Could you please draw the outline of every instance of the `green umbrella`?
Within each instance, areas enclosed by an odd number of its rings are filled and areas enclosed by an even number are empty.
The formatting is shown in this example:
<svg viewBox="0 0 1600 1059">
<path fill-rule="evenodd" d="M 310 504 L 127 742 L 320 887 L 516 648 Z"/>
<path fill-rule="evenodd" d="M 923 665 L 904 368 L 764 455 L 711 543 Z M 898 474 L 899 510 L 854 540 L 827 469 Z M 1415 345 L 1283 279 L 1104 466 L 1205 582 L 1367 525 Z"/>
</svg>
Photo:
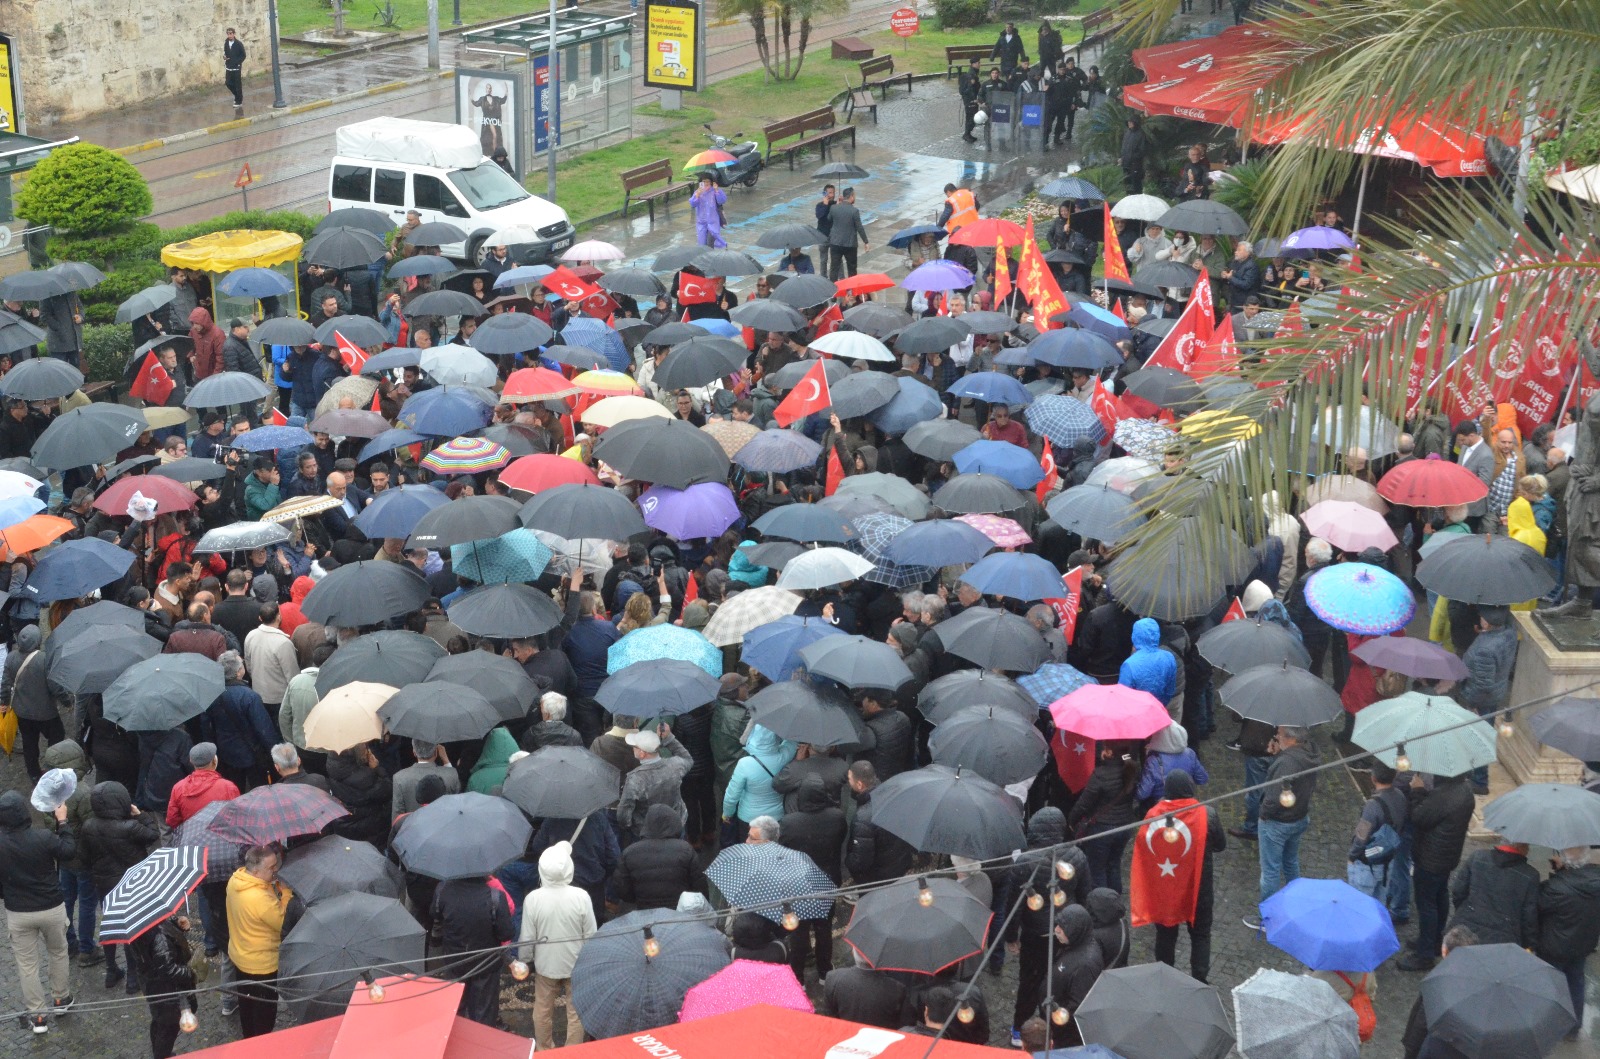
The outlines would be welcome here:
<svg viewBox="0 0 1600 1059">
<path fill-rule="evenodd" d="M 1371 750 L 1386 764 L 1404 771 L 1407 767 L 1397 763 L 1403 752 L 1411 770 L 1443 777 L 1458 776 L 1496 761 L 1496 736 L 1493 726 L 1448 698 L 1411 692 L 1372 704 L 1358 713 L 1351 741 L 1364 749 Z"/>
</svg>

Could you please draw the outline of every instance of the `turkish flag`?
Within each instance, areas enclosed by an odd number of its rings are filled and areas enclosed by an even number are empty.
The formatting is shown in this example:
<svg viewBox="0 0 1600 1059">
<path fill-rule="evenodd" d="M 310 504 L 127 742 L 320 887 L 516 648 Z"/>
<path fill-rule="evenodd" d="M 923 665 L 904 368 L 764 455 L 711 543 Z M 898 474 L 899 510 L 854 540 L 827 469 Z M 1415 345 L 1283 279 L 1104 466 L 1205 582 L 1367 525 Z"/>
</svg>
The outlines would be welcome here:
<svg viewBox="0 0 1600 1059">
<path fill-rule="evenodd" d="M 288 426 L 288 416 L 277 407 L 273 407 L 270 414 L 269 420 L 269 424 L 275 426 Z"/>
<path fill-rule="evenodd" d="M 604 290 L 597 289 L 591 294 L 582 299 L 579 304 L 582 311 L 588 316 L 599 319 L 605 319 L 611 317 L 621 306 Z"/>
<path fill-rule="evenodd" d="M 1106 280 L 1115 279 L 1125 282 L 1132 282 L 1118 238 L 1109 203 L 1104 205 L 1104 263 L 1103 272 Z"/>
<path fill-rule="evenodd" d="M 1059 483 L 1059 476 L 1051 442 L 1047 437 L 1044 442 L 1041 458 L 1041 468 L 1044 473 L 1044 477 L 1036 486 L 1036 498 L 1042 504 L 1046 496 Z"/>
<path fill-rule="evenodd" d="M 813 413 L 821 411 L 831 406 L 831 396 L 823 361 L 817 360 L 796 386 L 774 409 L 773 418 L 781 426 L 786 427 L 795 421 Z"/>
<path fill-rule="evenodd" d="M 1065 597 L 1043 600 L 1056 611 L 1065 641 L 1070 645 L 1073 641 L 1080 609 L 1083 574 L 1083 568 L 1079 566 L 1063 575 L 1062 580 L 1066 593 Z"/>
<path fill-rule="evenodd" d="M 381 413 L 381 404 L 379 391 L 375 388 L 370 406 L 370 411 L 377 413 Z"/>
<path fill-rule="evenodd" d="M 1089 403 L 1091 409 L 1099 419 L 1108 437 L 1114 433 L 1117 423 L 1123 419 L 1130 418 L 1131 413 L 1122 400 L 1105 387 L 1103 381 L 1097 378 Z"/>
<path fill-rule="evenodd" d="M 997 308 L 1011 294 L 1014 289 L 1010 273 L 1010 265 L 1003 239 L 997 234 L 994 268 L 995 272 L 993 305 Z"/>
<path fill-rule="evenodd" d="M 679 277 L 677 299 L 680 305 L 702 304 L 714 301 L 716 297 L 715 286 L 712 280 L 680 272 Z"/>
<path fill-rule="evenodd" d="M 1058 730 L 1050 741 L 1050 749 L 1058 774 L 1067 788 L 1074 794 L 1080 793 L 1086 786 L 1097 759 L 1096 740 L 1064 730 Z"/>
<path fill-rule="evenodd" d="M 586 282 L 570 269 L 563 265 L 541 279 L 541 283 L 546 289 L 568 301 L 580 303 L 595 294 L 600 292 L 600 288 Z"/>
<path fill-rule="evenodd" d="M 1146 823 L 1134 833 L 1129 895 L 1132 926 L 1138 927 L 1150 924 L 1174 926 L 1193 922 L 1207 848 L 1208 820 L 1205 808 L 1190 798 L 1159 801 L 1146 815 Z M 1169 818 L 1176 833 L 1176 841 L 1169 841 L 1166 834 Z"/>
<path fill-rule="evenodd" d="M 842 313 L 837 304 L 831 304 L 811 322 L 815 330 L 814 337 L 818 338 L 842 329 L 844 323 Z"/>
<path fill-rule="evenodd" d="M 347 341 L 336 329 L 333 333 L 341 361 L 351 374 L 358 374 L 369 358 L 365 351 L 348 340 Z"/>
<path fill-rule="evenodd" d="M 825 496 L 831 496 L 836 493 L 844 477 L 844 470 L 836 447 L 830 447 L 829 455 L 826 463 L 825 476 Z"/>
<path fill-rule="evenodd" d="M 1209 282 L 1204 268 L 1177 323 L 1146 362 L 1145 367 L 1168 367 L 1189 374 L 1198 356 L 1213 340 L 1215 327 L 1211 303 Z"/>
<path fill-rule="evenodd" d="M 1236 596 L 1222 619 L 1221 623 L 1227 623 L 1233 621 L 1246 619 L 1247 615 L 1242 605 L 1242 599 Z"/>
<path fill-rule="evenodd" d="M 147 355 L 141 367 L 137 378 L 129 390 L 130 394 L 143 400 L 149 404 L 158 406 L 163 405 L 175 388 L 175 383 L 167 371 L 161 364 L 156 352 L 152 350 Z"/>
<path fill-rule="evenodd" d="M 692 571 L 688 577 L 682 603 L 684 607 L 700 598 L 698 579 Z"/>
</svg>

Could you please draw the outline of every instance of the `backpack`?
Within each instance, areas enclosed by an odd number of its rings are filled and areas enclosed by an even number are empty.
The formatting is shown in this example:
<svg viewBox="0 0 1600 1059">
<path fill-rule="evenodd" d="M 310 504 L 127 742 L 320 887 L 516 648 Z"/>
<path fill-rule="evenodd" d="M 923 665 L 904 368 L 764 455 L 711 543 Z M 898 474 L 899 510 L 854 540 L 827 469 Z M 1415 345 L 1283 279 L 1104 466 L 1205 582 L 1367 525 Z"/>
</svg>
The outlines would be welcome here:
<svg viewBox="0 0 1600 1059">
<path fill-rule="evenodd" d="M 1400 836 L 1393 825 L 1393 818 L 1386 802 L 1375 797 L 1385 821 L 1368 839 L 1358 858 L 1362 863 L 1373 866 L 1386 866 L 1393 858 L 1401 842 Z"/>
<path fill-rule="evenodd" d="M 1364 986 L 1358 986 L 1342 971 L 1335 972 L 1351 989 L 1352 993 L 1349 1003 L 1357 1015 L 1359 1041 L 1364 1044 L 1371 1039 L 1375 1030 L 1376 1016 L 1372 1001 Z"/>
</svg>

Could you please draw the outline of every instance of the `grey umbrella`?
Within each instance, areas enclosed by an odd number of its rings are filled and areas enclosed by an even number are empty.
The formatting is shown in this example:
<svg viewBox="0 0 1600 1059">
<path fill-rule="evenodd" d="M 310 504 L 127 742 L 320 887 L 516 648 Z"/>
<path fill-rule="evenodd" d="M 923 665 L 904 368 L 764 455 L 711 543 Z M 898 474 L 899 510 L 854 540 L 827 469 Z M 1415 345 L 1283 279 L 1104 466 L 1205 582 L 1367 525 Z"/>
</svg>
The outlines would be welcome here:
<svg viewBox="0 0 1600 1059">
<path fill-rule="evenodd" d="M 1236 211 L 1214 200 L 1203 199 L 1182 202 L 1168 209 L 1155 223 L 1168 230 L 1184 231 L 1199 235 L 1242 237 L 1249 233 L 1249 225 Z"/>
<path fill-rule="evenodd" d="M 51 357 L 28 359 L 12 368 L 0 381 L 0 394 L 30 401 L 64 397 L 83 385 L 84 377 L 81 372 L 64 361 Z"/>
<path fill-rule="evenodd" d="M 438 744 L 480 739 L 503 720 L 500 713 L 482 694 L 467 686 L 445 682 L 427 681 L 402 687 L 381 706 L 377 714 L 388 732 L 397 736 L 419 739 Z"/>
<path fill-rule="evenodd" d="M 995 514 L 1017 510 L 1027 505 L 1027 497 L 1003 479 L 993 475 L 982 473 L 962 473 L 952 478 L 932 496 L 932 506 L 957 514 Z"/>
<path fill-rule="evenodd" d="M 893 691 L 912 681 L 913 675 L 895 650 L 882 641 L 858 635 L 827 636 L 799 650 L 799 657 L 810 676 L 832 680 L 850 689 L 872 688 Z"/>
<path fill-rule="evenodd" d="M 182 653 L 156 655 L 128 667 L 103 691 L 104 718 L 131 732 L 168 730 L 185 722 L 205 711 L 224 691 L 224 680 L 221 666 L 200 654 Z"/>
<path fill-rule="evenodd" d="M 614 269 L 595 280 L 597 285 L 608 292 L 630 296 L 636 298 L 652 299 L 666 290 L 665 285 L 648 271 L 635 268 Z"/>
<path fill-rule="evenodd" d="M 748 301 L 734 308 L 730 313 L 733 322 L 758 330 L 792 332 L 804 329 L 807 325 L 807 320 L 799 310 L 774 297 Z"/>
<path fill-rule="evenodd" d="M 39 301 L 69 293 L 75 289 L 67 277 L 47 270 L 36 270 L 17 273 L 0 280 L 0 299 L 8 301 Z"/>
<path fill-rule="evenodd" d="M 1509 841 L 1535 844 L 1559 850 L 1573 847 L 1600 845 L 1600 795 L 1577 785 L 1552 784 L 1530 784 L 1517 787 L 1489 802 L 1483 813 L 1484 825 Z"/>
<path fill-rule="evenodd" d="M 680 270 L 689 265 L 698 254 L 706 248 L 698 245 L 693 246 L 671 247 L 661 252 L 652 262 L 650 267 L 653 272 L 667 272 Z"/>
<path fill-rule="evenodd" d="M 350 1001 L 353 986 L 366 972 L 380 978 L 402 973 L 421 974 L 425 972 L 427 932 L 396 898 L 352 891 L 314 903 L 280 944 L 278 976 L 285 980 L 281 988 L 294 1011 L 309 1021 L 341 1014 Z"/>
<path fill-rule="evenodd" d="M 684 321 L 669 321 L 645 333 L 639 343 L 650 346 L 674 346 L 693 338 L 708 335 L 712 332 L 696 324 Z"/>
<path fill-rule="evenodd" d="M 845 747 L 866 745 L 868 733 L 852 703 L 836 691 L 822 689 L 805 681 L 789 680 L 772 684 L 750 697 L 747 704 L 752 719 L 779 737 L 820 747 Z"/>
<path fill-rule="evenodd" d="M 545 322 L 529 314 L 510 312 L 488 317 L 467 340 L 468 344 L 482 353 L 493 356 L 523 353 L 537 348 L 549 342 L 554 334 Z"/>
<path fill-rule="evenodd" d="M 584 945 L 573 968 L 571 1002 L 587 1033 L 599 1038 L 638 1033 L 675 1022 L 688 990 L 730 964 L 725 936 L 708 925 L 664 909 L 638 910 L 606 923 Z"/>
<path fill-rule="evenodd" d="M 791 362 L 764 380 L 769 390 L 776 393 L 792 390 L 817 362 L 814 358 L 807 357 Z M 850 366 L 843 361 L 831 358 L 822 362 L 824 373 L 831 387 L 851 374 Z"/>
<path fill-rule="evenodd" d="M 1360 1049 L 1357 1015 L 1351 1005 L 1342 999 L 1327 982 L 1305 975 L 1293 975 L 1263 968 L 1232 990 L 1239 1051 L 1247 1059 L 1357 1059 Z"/>
<path fill-rule="evenodd" d="M 720 682 L 695 663 L 672 658 L 653 658 L 627 664 L 607 677 L 595 694 L 595 700 L 610 711 L 626 713 L 628 709 L 640 709 L 643 703 L 654 717 L 669 717 L 685 714 L 717 699 Z"/>
<path fill-rule="evenodd" d="M 384 243 L 377 235 L 359 228 L 334 227 L 315 235 L 303 245 L 300 259 L 309 264 L 316 264 L 335 269 L 349 269 L 367 266 L 383 257 L 386 251 Z"/>
<path fill-rule="evenodd" d="M 853 328 L 881 339 L 891 332 L 904 328 L 912 322 L 912 317 L 906 312 L 878 302 L 867 302 L 847 310 L 843 314 L 844 321 Z"/>
<path fill-rule="evenodd" d="M 518 517 L 524 527 L 547 532 L 568 540 L 593 539 L 620 540 L 649 531 L 637 507 L 614 489 L 582 484 L 569 484 L 542 491 L 531 498 L 521 508 Z"/>
<path fill-rule="evenodd" d="M 897 513 L 915 521 L 927 517 L 931 507 L 928 497 L 902 477 L 884 472 L 871 472 L 865 474 L 849 475 L 839 486 L 836 496 L 847 494 L 862 494 L 876 498 L 890 507 Z"/>
<path fill-rule="evenodd" d="M 176 285 L 169 283 L 152 285 L 137 292 L 119 304 L 114 317 L 115 323 L 128 323 L 142 316 L 155 313 L 173 302 L 177 295 Z"/>
<path fill-rule="evenodd" d="M 989 705 L 964 707 L 940 722 L 928 741 L 933 763 L 971 771 L 999 785 L 1025 781 L 1037 775 L 1048 758 L 1049 746 L 1032 721 L 1006 708 Z"/>
<path fill-rule="evenodd" d="M 367 231 L 380 239 L 385 238 L 396 226 L 395 222 L 386 214 L 377 210 L 361 207 L 346 207 L 331 211 L 318 221 L 313 231 L 314 236 L 332 228 L 355 228 Z"/>
<path fill-rule="evenodd" d="M 1166 287 L 1187 289 L 1193 287 L 1200 273 L 1199 269 L 1183 263 L 1167 260 L 1150 263 L 1139 268 L 1135 278 L 1141 284 L 1156 288 Z"/>
<path fill-rule="evenodd" d="M 927 317 L 917 320 L 903 328 L 893 344 L 897 352 L 921 355 L 947 351 L 950 346 L 960 343 L 971 334 L 970 330 L 955 317 Z"/>
<path fill-rule="evenodd" d="M 32 347 L 46 339 L 46 332 L 14 314 L 0 310 L 0 354 L 12 354 Z"/>
<path fill-rule="evenodd" d="M 436 662 L 447 654 L 435 640 L 421 634 L 407 631 L 384 630 L 363 635 L 342 645 L 319 669 L 315 691 L 320 698 L 337 688 L 353 682 L 382 683 L 397 687 L 424 680 Z"/>
<path fill-rule="evenodd" d="M 523 853 L 532 834 L 531 825 L 518 807 L 504 798 L 471 792 L 445 796 L 407 816 L 390 845 L 408 871 L 441 880 L 486 876 Z"/>
<path fill-rule="evenodd" d="M 843 419 L 868 415 L 886 405 L 900 393 L 898 381 L 894 376 L 878 371 L 853 372 L 830 388 L 833 413 Z"/>
<path fill-rule="evenodd" d="M 386 278 L 393 279 L 421 276 L 438 276 L 451 274 L 457 271 L 455 264 L 450 259 L 432 255 L 415 255 L 396 262 L 386 270 Z"/>
<path fill-rule="evenodd" d="M 1344 713 L 1339 694 L 1332 687 L 1307 669 L 1281 662 L 1250 667 L 1236 672 L 1221 689 L 1222 703 L 1242 717 L 1277 726 L 1297 726 L 1308 727 L 1330 722 Z"/>
<path fill-rule="evenodd" d="M 370 317 L 348 314 L 329 318 L 314 331 L 316 341 L 325 345 L 336 341 L 335 333 L 361 348 L 380 346 L 388 341 L 388 336 L 382 325 Z"/>
<path fill-rule="evenodd" d="M 981 669 L 961 669 L 931 681 L 918 693 L 917 707 L 927 720 L 935 726 L 942 724 L 962 710 L 982 706 L 999 706 L 1031 724 L 1039 717 L 1039 706 L 1031 695 L 1013 680 Z"/>
<path fill-rule="evenodd" d="M 1203 659 L 1230 674 L 1237 674 L 1254 667 L 1284 663 L 1303 669 L 1310 669 L 1311 660 L 1298 635 L 1274 622 L 1265 622 L 1258 618 L 1225 622 L 1203 633 L 1195 643 Z"/>
<path fill-rule="evenodd" d="M 1435 551 L 1426 557 L 1416 571 L 1417 580 L 1426 588 L 1450 600 L 1479 605 L 1506 605 L 1524 602 L 1549 592 L 1555 583 L 1555 572 L 1543 555 L 1527 545 L 1508 537 L 1471 535 Z"/>
<path fill-rule="evenodd" d="M 1173 369 L 1162 367 L 1146 367 L 1130 373 L 1124 379 L 1125 390 L 1163 408 L 1178 410 L 1188 410 L 1199 406 L 1204 401 L 1204 396 L 1198 384 L 1190 377 Z"/>
<path fill-rule="evenodd" d="M 834 283 L 814 274 L 801 274 L 786 280 L 772 295 L 772 299 L 797 309 L 803 309 L 822 304 L 836 296 L 838 292 Z"/>
<path fill-rule="evenodd" d="M 59 416 L 42 432 L 33 444 L 31 461 L 43 469 L 60 470 L 109 462 L 148 428 L 142 416 L 132 410 L 103 403 L 96 403 L 73 409 Z"/>
<path fill-rule="evenodd" d="M 773 509 L 756 520 L 751 527 L 767 537 L 776 537 L 803 543 L 846 543 L 858 537 L 856 531 L 849 521 L 835 511 L 812 504 L 793 504 Z"/>
<path fill-rule="evenodd" d="M 228 467 L 214 461 L 191 457 L 183 457 L 168 463 L 153 467 L 147 472 L 150 476 L 166 478 L 179 482 L 212 481 L 226 477 L 229 472 Z"/>
<path fill-rule="evenodd" d="M 1145 520 L 1137 503 L 1127 495 L 1103 485 L 1079 485 L 1068 489 L 1051 498 L 1046 507 L 1051 518 L 1063 528 L 1084 537 L 1108 543 L 1115 543 L 1130 533 Z"/>
<path fill-rule="evenodd" d="M 1031 673 L 1049 659 L 1048 649 L 1031 624 L 1021 616 L 981 606 L 969 608 L 935 626 L 932 630 L 945 650 L 987 669 Z"/>
<path fill-rule="evenodd" d="M 667 356 L 657 367 L 655 377 L 657 386 L 671 390 L 704 386 L 741 370 L 749 352 L 742 343 L 723 337 L 707 335 L 689 339 L 673 347 Z"/>
<path fill-rule="evenodd" d="M 1511 942 L 1457 947 L 1423 979 L 1420 991 L 1430 1037 L 1450 1046 L 1467 1059 L 1532 1059 L 1550 1054 L 1564 1036 L 1577 1026 L 1563 973 Z"/>
<path fill-rule="evenodd" d="M 476 317 L 485 313 L 484 306 L 471 296 L 459 291 L 445 289 L 426 292 L 415 297 L 406 305 L 405 310 L 408 316 L 426 315 L 447 316 L 459 315 Z"/>
<path fill-rule="evenodd" d="M 525 638 L 541 635 L 560 624 L 563 614 L 548 594 L 525 584 L 493 584 L 477 588 L 456 598 L 446 610 L 450 620 L 464 631 L 474 635 L 502 639 Z"/>
<path fill-rule="evenodd" d="M 734 277 L 759 274 L 764 271 L 760 263 L 748 254 L 728 249 L 702 248 L 693 257 L 690 263 L 708 277 Z"/>
<path fill-rule="evenodd" d="M 873 790 L 873 824 L 911 844 L 919 852 L 958 855 L 981 860 L 1002 856 L 1025 845 L 1020 806 L 1001 787 L 973 773 L 936 764 L 893 776 Z"/>
<path fill-rule="evenodd" d="M 548 746 L 536 751 L 527 758 L 520 759 L 509 768 L 502 790 L 503 796 L 533 818 L 579 820 L 613 804 L 621 792 L 621 774 L 618 768 L 583 747 Z"/>
<path fill-rule="evenodd" d="M 683 420 L 650 418 L 625 422 L 607 430 L 594 449 L 595 458 L 604 461 L 625 476 L 681 490 L 700 482 L 725 482 L 728 476 L 729 459 L 712 436 Z"/>
<path fill-rule="evenodd" d="M 463 655 L 448 655 L 436 661 L 427 674 L 427 683 L 442 682 L 466 686 L 478 692 L 492 704 L 503 720 L 517 720 L 527 716 L 529 710 L 540 694 L 540 687 L 513 658 L 481 652 L 470 652 Z"/>
<path fill-rule="evenodd" d="M 121 625 L 108 625 L 96 629 L 93 636 L 76 636 L 56 646 L 56 636 L 52 636 L 50 646 L 55 649 L 47 652 L 44 661 L 48 666 L 48 680 L 69 695 L 85 695 L 103 692 L 131 665 L 153 657 L 161 652 L 162 643 L 138 629 Z"/>
<path fill-rule="evenodd" d="M 1530 720 L 1532 731 L 1539 742 L 1565 752 L 1583 761 L 1600 760 L 1600 700 L 1573 696 L 1561 700 L 1534 714 Z"/>
<path fill-rule="evenodd" d="M 283 524 L 264 522 L 235 522 L 206 532 L 195 546 L 196 553 L 221 553 L 269 547 L 289 540 L 291 534 Z"/>
<path fill-rule="evenodd" d="M 987 906 L 956 880 L 944 878 L 905 879 L 862 895 L 842 936 L 874 969 L 931 975 L 982 951 L 992 916 Z M 933 896 L 927 905 L 918 899 L 924 888 Z"/>
<path fill-rule="evenodd" d="M 818 245 L 826 242 L 827 238 L 824 234 L 811 226 L 795 223 L 785 223 L 766 230 L 756 241 L 756 245 L 764 248 L 784 250 L 793 247 Z"/>
<path fill-rule="evenodd" d="M 380 853 L 368 842 L 348 839 L 338 835 L 328 835 L 292 849 L 285 857 L 279 876 L 308 906 L 347 893 L 361 893 L 390 898 L 401 898 L 404 893 L 404 878 L 397 865 Z"/>
<path fill-rule="evenodd" d="M 86 263 L 73 261 L 63 261 L 50 267 L 49 271 L 66 278 L 74 292 L 91 288 L 105 281 L 106 275 L 95 267 Z"/>
<path fill-rule="evenodd" d="M 1105 570 L 1106 583 L 1120 603 L 1136 614 L 1169 621 L 1179 621 L 1204 615 L 1213 609 L 1223 592 L 1223 581 L 1219 571 L 1203 562 L 1204 549 L 1190 547 L 1175 541 L 1161 552 L 1162 560 L 1147 562 L 1138 567 L 1114 560 Z"/>
<path fill-rule="evenodd" d="M 811 174 L 813 179 L 865 179 L 869 174 L 866 169 L 851 163 L 831 162 L 821 166 Z"/>
<path fill-rule="evenodd" d="M 1163 963 L 1155 963 L 1104 971 L 1074 1015 L 1086 1044 L 1101 1044 L 1125 1059 L 1223 1059 L 1235 1041 L 1217 990 Z"/>
<path fill-rule="evenodd" d="M 906 445 L 912 452 L 930 459 L 945 461 L 950 460 L 956 452 L 983 437 L 976 429 L 967 424 L 951 419 L 937 419 L 917 424 L 905 432 L 903 439 Z"/>
<path fill-rule="evenodd" d="M 342 565 L 321 579 L 302 602 L 302 611 L 307 619 L 327 626 L 354 627 L 379 623 L 415 610 L 425 602 L 429 594 L 427 583 L 395 562 L 359 561 Z"/>
<path fill-rule="evenodd" d="M 203 378 L 190 390 L 183 403 L 186 408 L 209 408 L 251 403 L 273 395 L 273 389 L 266 384 L 260 376 L 236 371 L 225 371 Z"/>
<path fill-rule="evenodd" d="M 300 346 L 306 345 L 315 340 L 315 329 L 309 322 L 290 317 L 280 317 L 266 320 L 251 333 L 250 340 L 253 345 L 277 345 Z"/>
<path fill-rule="evenodd" d="M 446 222 L 433 221 L 420 224 L 405 236 L 405 243 L 410 246 L 441 246 L 466 240 L 467 233 L 456 225 Z"/>
</svg>

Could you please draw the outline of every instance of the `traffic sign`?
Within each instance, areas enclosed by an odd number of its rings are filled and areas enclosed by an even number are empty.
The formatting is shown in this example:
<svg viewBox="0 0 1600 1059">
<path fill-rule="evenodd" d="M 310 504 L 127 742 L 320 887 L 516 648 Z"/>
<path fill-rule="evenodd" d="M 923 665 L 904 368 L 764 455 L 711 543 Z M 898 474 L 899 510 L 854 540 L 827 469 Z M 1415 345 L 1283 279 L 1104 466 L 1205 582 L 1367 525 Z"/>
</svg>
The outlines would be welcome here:
<svg viewBox="0 0 1600 1059">
<path fill-rule="evenodd" d="M 914 35 L 919 31 L 919 16 L 913 8 L 903 7 L 892 12 L 890 18 L 890 28 L 893 33 L 904 38 Z"/>
<path fill-rule="evenodd" d="M 236 179 L 234 186 L 242 190 L 255 181 L 248 162 L 245 162 L 242 167 Z"/>
</svg>

